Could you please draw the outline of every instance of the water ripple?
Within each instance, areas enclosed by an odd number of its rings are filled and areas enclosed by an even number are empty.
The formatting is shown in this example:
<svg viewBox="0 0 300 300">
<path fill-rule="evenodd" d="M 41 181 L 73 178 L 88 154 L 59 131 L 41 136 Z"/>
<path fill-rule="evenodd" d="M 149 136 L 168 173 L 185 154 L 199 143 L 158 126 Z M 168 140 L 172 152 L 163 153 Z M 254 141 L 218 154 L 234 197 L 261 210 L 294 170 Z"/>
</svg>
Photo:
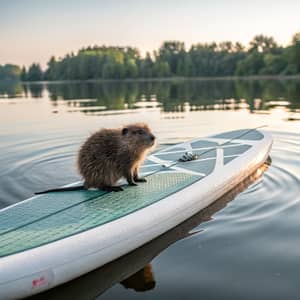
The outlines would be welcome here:
<svg viewBox="0 0 300 300">
<path fill-rule="evenodd" d="M 21 141 L 10 145 L 7 152 L 2 151 L 1 166 L 5 166 L 0 169 L 1 183 L 0 208 L 12 204 L 25 198 L 32 196 L 34 192 L 51 187 L 56 187 L 79 179 L 76 169 L 76 152 L 79 145 L 78 139 L 74 141 L 73 137 L 65 138 L 58 137 L 50 141 L 46 139 L 38 139 L 26 144 Z"/>
</svg>

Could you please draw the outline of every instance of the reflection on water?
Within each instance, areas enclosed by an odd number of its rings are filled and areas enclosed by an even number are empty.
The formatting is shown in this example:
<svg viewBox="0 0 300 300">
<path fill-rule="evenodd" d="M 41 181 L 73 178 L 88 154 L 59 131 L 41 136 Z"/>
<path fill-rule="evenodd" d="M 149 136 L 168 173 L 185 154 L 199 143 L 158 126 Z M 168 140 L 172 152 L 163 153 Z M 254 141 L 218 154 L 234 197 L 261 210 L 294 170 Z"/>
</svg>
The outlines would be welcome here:
<svg viewBox="0 0 300 300">
<path fill-rule="evenodd" d="M 138 292 L 144 292 L 155 288 L 155 284 L 156 284 L 154 277 L 151 264 L 149 263 L 140 270 L 127 278 L 120 282 L 124 287 L 128 289 L 132 289 Z"/>
<path fill-rule="evenodd" d="M 87 114 L 94 114 L 107 110 L 121 110 L 138 108 L 161 107 L 166 112 L 176 112 L 204 110 L 228 110 L 247 109 L 252 112 L 265 113 L 277 107 L 283 107 L 294 113 L 300 113 L 300 80 L 181 80 L 177 81 L 140 81 L 118 82 L 71 82 L 49 83 L 22 84 L 18 82 L 0 82 L 0 97 L 5 98 L 25 97 L 42 98 L 44 93 L 48 95 L 54 107 L 67 106 L 69 112 L 80 111 Z M 295 115 L 290 119 L 295 119 Z"/>
<path fill-rule="evenodd" d="M 43 299 L 44 300 L 56 299 L 91 300 L 102 294 L 114 284 L 119 282 L 125 289 L 129 289 L 138 292 L 147 292 L 153 290 L 158 283 L 155 279 L 155 270 L 150 263 L 157 255 L 176 241 L 196 235 L 201 233 L 201 229 L 194 229 L 199 225 L 212 219 L 214 214 L 222 209 L 240 193 L 244 191 L 261 177 L 268 168 L 271 162 L 269 157 L 269 160 L 247 178 L 231 190 L 208 207 L 184 222 L 157 238 L 143 246 L 120 258 L 90 273 L 65 284 L 43 293 L 29 298 L 35 300 Z"/>
<path fill-rule="evenodd" d="M 17 81 L 1 81 L 0 79 L 0 99 L 3 98 L 12 98 L 26 96 L 27 94 L 25 90 L 26 90 L 26 88 L 21 82 Z"/>
</svg>

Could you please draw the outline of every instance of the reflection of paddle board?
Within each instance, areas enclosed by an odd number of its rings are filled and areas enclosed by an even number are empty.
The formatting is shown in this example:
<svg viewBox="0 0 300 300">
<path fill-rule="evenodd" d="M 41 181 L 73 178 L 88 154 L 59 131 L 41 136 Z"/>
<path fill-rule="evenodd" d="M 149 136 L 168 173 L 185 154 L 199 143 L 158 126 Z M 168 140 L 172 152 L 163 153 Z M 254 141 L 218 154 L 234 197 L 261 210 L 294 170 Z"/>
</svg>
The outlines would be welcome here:
<svg viewBox="0 0 300 300">
<path fill-rule="evenodd" d="M 255 130 L 240 130 L 225 133 L 172 146 L 149 156 L 142 168 L 142 173 L 147 176 L 148 183 L 141 183 L 136 187 L 126 187 L 122 193 L 108 193 L 100 191 L 82 191 L 49 193 L 34 197 L 0 211 L 0 300 L 26 296 L 40 292 L 84 274 L 137 248 L 182 222 L 213 202 L 257 169 L 267 158 L 272 142 L 271 135 Z M 174 163 L 187 151 L 200 155 L 197 160 Z"/>
</svg>

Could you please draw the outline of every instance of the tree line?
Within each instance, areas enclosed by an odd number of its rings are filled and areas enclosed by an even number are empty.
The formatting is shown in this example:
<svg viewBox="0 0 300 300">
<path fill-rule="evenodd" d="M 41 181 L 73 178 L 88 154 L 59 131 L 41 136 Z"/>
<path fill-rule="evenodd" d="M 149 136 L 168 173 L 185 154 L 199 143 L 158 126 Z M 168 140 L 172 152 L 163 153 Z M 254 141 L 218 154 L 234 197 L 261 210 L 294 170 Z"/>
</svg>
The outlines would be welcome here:
<svg viewBox="0 0 300 300">
<path fill-rule="evenodd" d="M 130 47 L 124 47 L 90 46 L 79 50 L 77 54 L 71 53 L 62 58 L 58 59 L 52 56 L 47 65 L 47 69 L 43 72 L 39 64 L 33 63 L 28 69 L 16 67 L 21 80 L 26 81 L 51 80 L 72 80 L 105 79 L 147 78 L 178 77 L 241 76 L 264 75 L 292 75 L 300 73 L 300 32 L 294 35 L 291 45 L 284 47 L 280 46 L 273 38 L 262 35 L 258 35 L 253 38 L 247 47 L 239 43 L 228 41 L 217 43 L 200 43 L 193 45 L 187 50 L 184 43 L 179 41 L 165 41 L 160 48 L 152 53 L 146 52 L 145 58 L 141 56 L 138 49 Z"/>
</svg>

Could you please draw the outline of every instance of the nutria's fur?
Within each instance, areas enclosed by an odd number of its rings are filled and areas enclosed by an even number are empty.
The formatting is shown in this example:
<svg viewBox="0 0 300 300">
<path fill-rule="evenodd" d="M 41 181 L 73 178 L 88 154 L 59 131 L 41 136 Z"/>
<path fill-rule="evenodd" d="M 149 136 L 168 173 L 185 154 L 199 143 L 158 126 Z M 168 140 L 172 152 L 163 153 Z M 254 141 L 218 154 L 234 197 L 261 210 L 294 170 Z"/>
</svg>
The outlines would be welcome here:
<svg viewBox="0 0 300 300">
<path fill-rule="evenodd" d="M 78 165 L 79 171 L 84 179 L 84 184 L 86 188 L 97 188 L 107 190 L 119 191 L 123 188 L 114 186 L 121 177 L 125 177 L 130 185 L 136 185 L 136 182 L 142 182 L 147 181 L 143 178 L 138 178 L 138 170 L 146 155 L 148 150 L 154 145 L 155 138 L 147 124 L 141 123 L 137 123 L 114 129 L 102 129 L 90 136 L 82 146 L 79 152 L 78 159 Z"/>
</svg>

